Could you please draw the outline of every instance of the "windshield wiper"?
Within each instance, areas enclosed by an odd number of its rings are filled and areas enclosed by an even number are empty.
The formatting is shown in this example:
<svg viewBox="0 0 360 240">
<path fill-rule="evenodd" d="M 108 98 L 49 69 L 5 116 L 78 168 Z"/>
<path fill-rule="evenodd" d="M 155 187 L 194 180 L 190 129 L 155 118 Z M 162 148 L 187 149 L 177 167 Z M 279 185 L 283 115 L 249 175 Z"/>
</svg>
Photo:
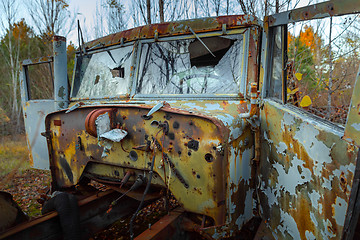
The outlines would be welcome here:
<svg viewBox="0 0 360 240">
<path fill-rule="evenodd" d="M 206 45 L 200 38 L 192 29 L 191 27 L 188 27 L 189 29 L 192 33 L 200 42 L 212 56 L 216 58 L 216 57 Z"/>
</svg>

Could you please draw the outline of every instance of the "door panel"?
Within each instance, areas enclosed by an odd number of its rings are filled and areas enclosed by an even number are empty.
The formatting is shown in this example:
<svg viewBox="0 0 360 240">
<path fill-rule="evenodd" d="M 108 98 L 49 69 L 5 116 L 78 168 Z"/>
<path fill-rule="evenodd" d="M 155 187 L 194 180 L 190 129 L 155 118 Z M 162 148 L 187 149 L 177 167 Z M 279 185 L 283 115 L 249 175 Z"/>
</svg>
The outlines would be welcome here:
<svg viewBox="0 0 360 240">
<path fill-rule="evenodd" d="M 32 100 L 24 102 L 26 103 L 23 105 L 24 119 L 25 126 L 28 146 L 30 151 L 30 159 L 32 160 L 32 164 L 34 168 L 43 169 L 49 169 L 49 157 L 46 139 L 43 135 L 42 137 L 40 133 L 45 132 L 45 119 L 46 115 L 50 113 L 55 111 L 54 100 Z"/>
<path fill-rule="evenodd" d="M 344 130 L 336 125 L 323 120 L 290 105 L 284 105 L 273 100 L 264 100 L 264 105 L 260 115 L 262 136 L 261 145 L 260 176 L 260 189 L 259 193 L 263 217 L 276 238 L 285 239 L 340 239 L 343 229 L 352 187 L 358 149 L 342 139 Z"/>
<path fill-rule="evenodd" d="M 354 89 L 349 110 L 349 112 L 345 129 L 344 138 L 345 139 L 351 142 L 352 142 L 358 146 L 360 146 L 360 93 L 360 74 L 357 73 L 357 77 L 355 82 Z M 360 69 L 359 68 L 359 73 L 360 73 Z"/>
<path fill-rule="evenodd" d="M 49 169 L 49 156 L 47 146 L 46 138 L 40 135 L 45 131 L 45 118 L 47 114 L 55 111 L 55 104 L 53 99 L 40 99 L 32 100 L 30 96 L 36 97 L 42 95 L 45 89 L 52 92 L 52 82 L 51 76 L 47 81 L 45 76 L 40 76 L 38 72 L 34 71 L 34 77 L 33 81 L 30 81 L 29 74 L 29 66 L 35 65 L 44 67 L 44 63 L 49 66 L 53 59 L 42 58 L 37 60 L 25 60 L 22 64 L 22 72 L 20 82 L 21 97 L 25 128 L 27 139 L 28 147 L 30 151 L 30 158 L 34 168 L 43 169 Z M 37 89 L 36 93 L 33 89 Z M 51 85 L 51 86 L 46 86 L 46 84 Z M 52 71 L 50 66 L 50 73 Z"/>
</svg>

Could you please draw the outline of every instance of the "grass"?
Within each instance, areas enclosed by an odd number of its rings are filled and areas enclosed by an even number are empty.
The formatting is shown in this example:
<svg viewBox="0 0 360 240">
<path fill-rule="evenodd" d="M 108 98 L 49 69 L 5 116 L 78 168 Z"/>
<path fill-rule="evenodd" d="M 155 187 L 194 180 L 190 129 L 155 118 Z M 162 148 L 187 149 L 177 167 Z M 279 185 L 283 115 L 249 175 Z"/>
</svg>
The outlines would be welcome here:
<svg viewBox="0 0 360 240">
<path fill-rule="evenodd" d="M 15 140 L 13 140 L 9 137 L 1 137 L 0 144 L 0 179 L 15 171 L 20 174 L 31 167 L 29 159 L 29 154 L 25 138 L 25 136 L 17 136 Z"/>
<path fill-rule="evenodd" d="M 45 170 L 33 169 L 30 164 L 28 147 L 27 146 L 25 135 L 20 135 L 18 136 L 0 137 L 0 191 L 5 191 L 12 194 L 13 198 L 27 215 L 31 218 L 36 217 L 41 215 L 41 205 L 36 200 L 40 197 L 41 191 L 50 185 L 50 172 Z"/>
</svg>

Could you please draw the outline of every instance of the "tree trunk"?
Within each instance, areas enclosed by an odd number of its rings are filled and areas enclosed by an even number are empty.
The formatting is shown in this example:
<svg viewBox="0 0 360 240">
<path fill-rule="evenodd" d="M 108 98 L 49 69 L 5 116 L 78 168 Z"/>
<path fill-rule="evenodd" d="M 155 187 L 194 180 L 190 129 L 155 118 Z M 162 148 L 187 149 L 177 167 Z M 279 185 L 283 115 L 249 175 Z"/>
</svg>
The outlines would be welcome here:
<svg viewBox="0 0 360 240">
<path fill-rule="evenodd" d="M 248 14 L 248 13 L 247 9 L 243 0 L 238 0 L 242 10 L 244 14 Z"/>
<path fill-rule="evenodd" d="M 265 3 L 265 8 L 264 13 L 265 11 L 265 16 L 269 15 L 268 14 L 268 0 L 265 0 L 264 5 Z"/>
<path fill-rule="evenodd" d="M 146 0 L 147 15 L 147 24 L 151 24 L 151 5 L 150 0 Z"/>
<path fill-rule="evenodd" d="M 227 0 L 226 3 L 226 14 L 229 15 L 229 0 Z"/>
<path fill-rule="evenodd" d="M 194 0 L 194 4 L 195 14 L 195 18 L 198 18 L 198 5 L 197 0 Z"/>
<path fill-rule="evenodd" d="M 161 23 L 164 22 L 164 2 L 163 0 L 159 0 L 159 9 L 160 21 Z"/>
</svg>

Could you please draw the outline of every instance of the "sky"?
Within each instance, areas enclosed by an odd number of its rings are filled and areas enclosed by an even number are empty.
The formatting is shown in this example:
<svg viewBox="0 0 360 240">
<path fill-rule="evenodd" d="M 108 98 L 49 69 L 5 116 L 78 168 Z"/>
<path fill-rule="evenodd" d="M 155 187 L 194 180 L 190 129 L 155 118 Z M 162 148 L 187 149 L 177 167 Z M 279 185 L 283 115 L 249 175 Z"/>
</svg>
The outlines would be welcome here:
<svg viewBox="0 0 360 240">
<path fill-rule="evenodd" d="M 74 12 L 76 9 L 79 14 L 78 13 L 78 18 L 80 21 L 80 25 L 84 24 L 87 30 L 90 31 L 92 30 L 92 26 L 94 26 L 94 18 L 96 6 L 98 1 L 100 0 L 70 0 L 69 6 L 70 12 Z M 68 37 L 69 40 L 73 42 L 77 42 L 77 31 L 73 31 Z M 299 7 L 305 6 L 309 4 L 309 1 L 315 1 L 313 0 L 300 0 L 299 4 L 296 6 Z M 123 3 L 124 4 L 126 9 L 128 9 L 128 5 L 131 4 L 129 0 L 124 0 Z M 87 40 L 91 40 L 95 37 L 93 36 L 89 36 Z"/>
<path fill-rule="evenodd" d="M 70 0 L 69 7 L 70 12 L 74 12 L 74 11 L 78 12 L 77 17 L 78 18 L 80 22 L 80 26 L 85 25 L 85 28 L 89 31 L 91 31 L 93 26 L 95 25 L 94 23 L 95 11 L 98 0 Z M 77 26 L 73 26 L 75 27 L 75 32 L 74 30 L 70 33 L 68 37 L 68 41 L 73 41 L 71 42 L 77 43 Z M 88 37 L 87 40 L 90 40 L 94 37 L 91 36 L 90 39 Z"/>
<path fill-rule="evenodd" d="M 95 35 L 93 32 L 96 6 L 99 0 L 68 0 L 69 5 L 69 9 L 71 13 L 77 13 L 76 19 L 79 19 L 80 24 L 85 31 L 83 31 L 86 35 L 83 39 L 87 41 L 94 39 Z M 24 6 L 24 4 L 20 3 L 19 8 L 18 20 L 24 17 L 27 22 L 31 25 L 31 19 L 29 15 Z M 78 41 L 77 38 L 77 24 L 73 25 L 75 26 L 71 26 L 72 30 L 67 37 L 68 44 L 71 40 L 76 46 Z M 315 2 L 315 0 L 301 0 L 297 7 L 305 6 L 309 4 L 309 1 Z M 131 4 L 131 0 L 122 0 L 127 12 L 130 4 Z"/>
</svg>

